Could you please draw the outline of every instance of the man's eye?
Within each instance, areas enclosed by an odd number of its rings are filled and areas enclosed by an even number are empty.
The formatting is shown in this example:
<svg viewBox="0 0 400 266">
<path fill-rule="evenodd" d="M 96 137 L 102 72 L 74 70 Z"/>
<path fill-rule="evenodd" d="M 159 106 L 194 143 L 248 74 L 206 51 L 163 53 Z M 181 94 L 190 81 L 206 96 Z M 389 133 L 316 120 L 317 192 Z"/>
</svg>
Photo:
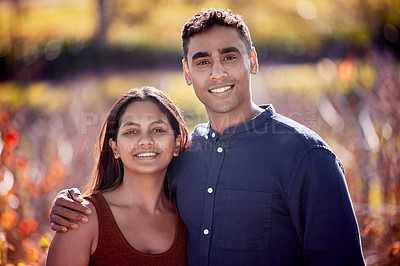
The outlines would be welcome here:
<svg viewBox="0 0 400 266">
<path fill-rule="evenodd" d="M 199 65 L 205 65 L 209 64 L 209 61 L 207 61 L 203 60 L 205 61 L 200 61 L 196 64 Z"/>
<path fill-rule="evenodd" d="M 226 61 L 228 61 L 236 59 L 236 56 L 232 55 L 227 55 L 229 56 L 225 56 L 224 59 Z"/>
</svg>

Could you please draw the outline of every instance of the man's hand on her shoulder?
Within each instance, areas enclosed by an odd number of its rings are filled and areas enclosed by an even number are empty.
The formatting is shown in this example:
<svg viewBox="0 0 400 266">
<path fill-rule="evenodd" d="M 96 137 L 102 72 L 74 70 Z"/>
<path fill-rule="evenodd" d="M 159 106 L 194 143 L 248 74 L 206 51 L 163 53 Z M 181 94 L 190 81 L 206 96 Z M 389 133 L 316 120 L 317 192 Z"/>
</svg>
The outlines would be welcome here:
<svg viewBox="0 0 400 266">
<path fill-rule="evenodd" d="M 71 189 L 66 189 L 59 192 L 56 198 L 53 203 L 52 207 L 50 211 L 50 215 L 51 229 L 55 231 L 62 232 L 66 232 L 70 229 L 78 230 L 79 228 L 78 222 L 84 223 L 88 223 L 88 217 L 87 215 L 91 214 L 91 209 L 88 207 L 82 204 L 84 200 L 81 195 L 80 191 L 76 187 Z"/>
</svg>

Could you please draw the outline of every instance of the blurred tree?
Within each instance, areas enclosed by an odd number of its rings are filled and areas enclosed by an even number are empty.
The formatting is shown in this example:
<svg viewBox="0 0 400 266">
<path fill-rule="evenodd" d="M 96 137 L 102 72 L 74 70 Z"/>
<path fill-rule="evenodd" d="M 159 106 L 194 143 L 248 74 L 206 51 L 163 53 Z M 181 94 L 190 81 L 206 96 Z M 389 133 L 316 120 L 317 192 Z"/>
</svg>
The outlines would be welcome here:
<svg viewBox="0 0 400 266">
<path fill-rule="evenodd" d="M 155 66 L 168 64 L 175 67 L 180 64 L 172 64 L 181 51 L 179 36 L 182 24 L 196 12 L 206 7 L 229 8 L 243 16 L 251 30 L 253 40 L 259 52 L 260 62 L 298 62 L 314 61 L 321 56 L 337 59 L 343 58 L 351 54 L 358 57 L 365 56 L 375 45 L 384 49 L 390 49 L 400 56 L 400 1 L 386 0 L 340 0 L 336 1 L 324 0 L 317 1 L 305 0 L 264 1 L 222 0 L 217 1 L 199 0 L 194 1 L 176 0 L 149 0 L 145 1 L 133 0 L 93 0 L 50 2 L 39 0 L 34 2 L 4 0 L 0 7 L 4 23 L 0 24 L 0 36 L 4 39 L 0 43 L 0 79 L 15 79 L 52 78 L 54 73 L 61 75 L 77 69 L 94 69 L 102 67 L 131 67 L 138 63 L 140 57 L 144 57 L 149 64 Z M 100 43 L 102 48 L 90 46 L 94 43 Z M 171 58 L 170 62 L 163 60 L 163 56 Z"/>
<path fill-rule="evenodd" d="M 107 0 L 97 0 L 98 16 L 98 29 L 96 34 L 95 39 L 101 46 L 105 44 L 107 36 L 108 22 L 107 9 L 108 11 L 108 4 Z"/>
</svg>

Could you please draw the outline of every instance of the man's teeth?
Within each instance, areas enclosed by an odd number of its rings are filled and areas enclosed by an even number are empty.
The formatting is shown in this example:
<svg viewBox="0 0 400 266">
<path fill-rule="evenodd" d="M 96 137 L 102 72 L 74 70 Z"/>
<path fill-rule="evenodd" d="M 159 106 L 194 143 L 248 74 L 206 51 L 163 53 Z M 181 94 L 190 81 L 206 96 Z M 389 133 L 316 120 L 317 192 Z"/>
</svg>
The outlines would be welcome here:
<svg viewBox="0 0 400 266">
<path fill-rule="evenodd" d="M 156 156 L 156 153 L 150 152 L 149 153 L 145 153 L 137 154 L 137 157 L 149 157 Z"/>
<path fill-rule="evenodd" d="M 227 87 L 218 88 L 210 90 L 211 92 L 216 93 L 221 93 L 226 91 L 232 88 L 232 86 L 225 86 Z"/>
</svg>

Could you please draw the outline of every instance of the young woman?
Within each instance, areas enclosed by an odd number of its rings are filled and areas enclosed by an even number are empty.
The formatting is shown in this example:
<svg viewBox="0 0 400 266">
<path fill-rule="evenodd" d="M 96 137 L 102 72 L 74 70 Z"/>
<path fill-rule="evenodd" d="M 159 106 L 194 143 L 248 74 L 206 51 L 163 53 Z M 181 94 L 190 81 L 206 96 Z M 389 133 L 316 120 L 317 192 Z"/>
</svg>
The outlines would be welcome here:
<svg viewBox="0 0 400 266">
<path fill-rule="evenodd" d="M 167 169 L 172 159 L 188 146 L 188 132 L 180 110 L 160 91 L 151 87 L 144 87 L 139 89 L 132 89 L 122 96 L 111 109 L 101 131 L 98 141 L 99 145 L 99 152 L 95 169 L 87 187 L 85 204 L 93 211 L 88 223 L 81 226 L 79 231 L 70 230 L 66 233 L 56 233 L 50 247 L 46 265 L 187 265 L 186 250 L 187 230 L 179 215 L 175 202 L 170 195 L 166 179 Z"/>
</svg>

